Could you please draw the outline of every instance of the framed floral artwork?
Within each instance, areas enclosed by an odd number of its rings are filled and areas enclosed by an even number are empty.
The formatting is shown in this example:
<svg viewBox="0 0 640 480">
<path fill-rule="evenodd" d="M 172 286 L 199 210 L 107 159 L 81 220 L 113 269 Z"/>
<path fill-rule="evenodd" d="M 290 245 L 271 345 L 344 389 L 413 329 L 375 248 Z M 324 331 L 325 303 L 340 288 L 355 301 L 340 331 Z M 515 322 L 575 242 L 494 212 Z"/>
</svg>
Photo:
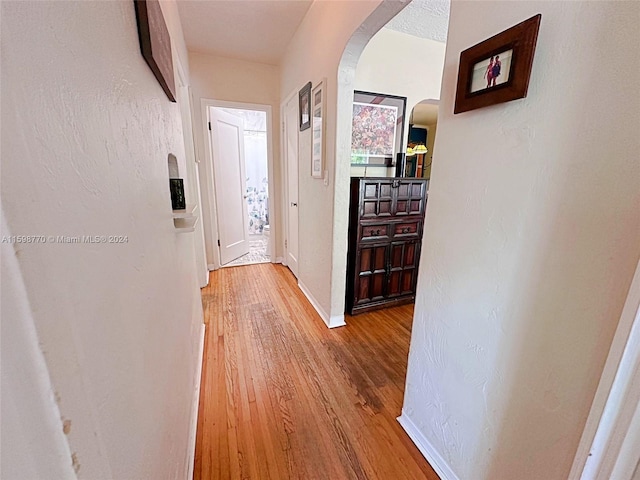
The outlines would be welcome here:
<svg viewBox="0 0 640 480">
<path fill-rule="evenodd" d="M 355 91 L 353 105 L 351 155 L 351 165 L 368 165 L 391 166 L 401 149 L 403 140 L 406 103 L 406 97 L 359 91 Z"/>
</svg>

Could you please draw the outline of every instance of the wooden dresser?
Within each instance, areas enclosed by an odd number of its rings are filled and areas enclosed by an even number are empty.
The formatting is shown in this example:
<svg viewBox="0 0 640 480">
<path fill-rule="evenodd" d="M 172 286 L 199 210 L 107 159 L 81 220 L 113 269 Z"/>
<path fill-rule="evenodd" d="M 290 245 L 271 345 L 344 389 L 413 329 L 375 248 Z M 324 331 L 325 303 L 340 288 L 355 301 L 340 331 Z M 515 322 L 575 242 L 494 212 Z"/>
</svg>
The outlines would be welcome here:
<svg viewBox="0 0 640 480">
<path fill-rule="evenodd" d="M 354 314 L 398 304 L 412 302 L 415 298 L 415 293 L 427 195 L 426 190 L 427 180 L 418 178 L 351 178 L 351 187 L 349 227 L 349 245 L 347 269 L 346 313 Z"/>
</svg>

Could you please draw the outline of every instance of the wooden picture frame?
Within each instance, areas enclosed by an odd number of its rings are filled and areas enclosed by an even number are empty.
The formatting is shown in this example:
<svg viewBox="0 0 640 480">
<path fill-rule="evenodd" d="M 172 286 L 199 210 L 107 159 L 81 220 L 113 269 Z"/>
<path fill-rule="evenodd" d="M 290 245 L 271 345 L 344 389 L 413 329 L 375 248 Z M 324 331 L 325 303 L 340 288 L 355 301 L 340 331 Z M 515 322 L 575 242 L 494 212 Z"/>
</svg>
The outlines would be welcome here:
<svg viewBox="0 0 640 480">
<path fill-rule="evenodd" d="M 454 114 L 526 97 L 529 83 L 541 17 L 540 13 L 462 52 L 461 51 Z"/>
<path fill-rule="evenodd" d="M 352 119 L 351 165 L 356 166 L 365 165 L 384 166 L 388 167 L 394 165 L 394 160 L 401 151 L 404 140 L 404 127 L 406 104 L 406 97 L 361 91 L 354 91 Z"/>
<path fill-rule="evenodd" d="M 324 159 L 325 115 L 325 82 L 323 78 L 313 89 L 311 94 L 312 116 L 312 155 L 311 174 L 313 178 L 323 178 Z"/>
<path fill-rule="evenodd" d="M 140 45 L 142 55 L 154 74 L 170 101 L 176 102 L 176 94 L 171 45 L 171 40 L 160 5 L 158 0 L 134 0 Z"/>
<path fill-rule="evenodd" d="M 312 85 L 310 81 L 299 92 L 299 123 L 301 132 L 310 128 L 311 124 L 311 91 Z"/>
</svg>

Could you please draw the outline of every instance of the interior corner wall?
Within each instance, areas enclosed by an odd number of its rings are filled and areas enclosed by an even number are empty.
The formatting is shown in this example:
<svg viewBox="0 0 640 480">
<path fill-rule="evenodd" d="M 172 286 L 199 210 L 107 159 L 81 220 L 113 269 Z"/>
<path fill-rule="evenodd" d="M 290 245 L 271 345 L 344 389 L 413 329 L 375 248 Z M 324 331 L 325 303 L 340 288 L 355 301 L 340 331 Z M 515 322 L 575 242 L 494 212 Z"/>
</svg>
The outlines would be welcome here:
<svg viewBox="0 0 640 480">
<path fill-rule="evenodd" d="M 564 480 L 568 476 L 640 253 L 640 136 L 640 99 L 637 83 L 640 61 L 636 48 L 640 41 L 640 3 L 634 2 L 452 2 L 438 125 L 438 134 L 427 209 L 403 412 L 416 428 L 414 436 L 454 479 Z M 527 98 L 453 115 L 460 52 L 540 12 L 542 19 Z"/>
<path fill-rule="evenodd" d="M 197 285 L 192 234 L 177 234 L 172 219 L 167 159 L 171 152 L 185 165 L 179 106 L 169 100 L 141 55 L 133 2 L 2 2 L 1 134 L 2 164 L 1 190 L 3 214 L 12 236 L 38 236 L 39 241 L 11 245 L 26 292 L 23 308 L 31 314 L 59 410 L 58 428 L 65 431 L 70 453 L 67 466 L 73 463 L 79 478 L 182 478 L 187 471 L 188 441 L 202 322 L 200 293 Z M 164 14 L 174 43 L 183 41 L 172 27 L 178 23 L 163 1 Z M 3 434 L 2 454 L 25 445 Z M 28 316 L 4 317 L 7 292 L 2 288 L 3 330 L 5 321 L 27 322 Z M 33 403 L 27 398 L 16 407 L 28 413 Z M 94 237 L 89 243 L 82 236 Z"/>
<path fill-rule="evenodd" d="M 401 96 L 407 98 L 404 124 L 403 143 L 400 148 L 403 152 L 407 143 L 409 120 L 413 107 L 421 101 L 428 99 L 439 100 L 446 43 L 439 42 L 406 34 L 383 27 L 369 42 L 362 53 L 358 62 L 355 79 L 355 89 L 364 91 Z M 367 167 L 367 176 L 394 176 L 395 168 Z M 350 167 L 352 176 L 363 176 L 366 167 Z"/>
<path fill-rule="evenodd" d="M 336 203 L 336 183 L 344 184 L 339 188 L 340 198 L 338 204 L 344 206 L 344 193 L 348 191 L 348 175 L 349 157 L 338 153 L 337 132 L 340 128 L 337 121 L 338 114 L 339 92 L 343 85 L 338 84 L 338 70 L 345 48 L 352 36 L 381 2 L 377 0 L 368 2 L 351 1 L 345 2 L 314 2 L 290 42 L 282 61 L 281 98 L 286 100 L 291 94 L 296 95 L 306 83 L 311 82 L 315 85 L 326 77 L 326 95 L 325 168 L 328 178 L 328 186 L 322 180 L 311 178 L 311 129 L 299 133 L 299 279 L 321 309 L 332 317 L 342 315 L 344 311 L 344 278 L 346 274 L 346 231 L 338 243 L 344 244 L 337 256 L 344 256 L 342 267 L 334 265 L 335 251 L 334 211 Z M 343 307 L 334 308 L 333 295 L 341 296 Z M 346 165 L 346 176 L 341 168 L 336 168 L 337 161 Z M 399 1 L 386 2 L 400 8 Z M 347 216 L 346 211 L 339 214 Z"/>
<path fill-rule="evenodd" d="M 276 228 L 271 233 L 276 249 L 276 257 L 283 257 L 284 220 L 280 213 L 283 200 L 282 172 L 280 150 L 280 68 L 277 66 L 190 52 L 189 59 L 193 100 L 193 124 L 197 156 L 204 173 L 200 178 L 201 185 L 205 231 L 205 242 L 208 264 L 214 264 L 216 239 L 212 238 L 211 231 L 217 231 L 212 200 L 214 198 L 212 166 L 207 158 L 205 144 L 208 140 L 208 133 L 204 127 L 207 119 L 202 117 L 201 100 L 211 100 L 271 105 L 272 117 L 272 130 L 273 182 L 276 191 L 268 193 L 273 202 L 272 207 L 276 213 Z"/>
</svg>

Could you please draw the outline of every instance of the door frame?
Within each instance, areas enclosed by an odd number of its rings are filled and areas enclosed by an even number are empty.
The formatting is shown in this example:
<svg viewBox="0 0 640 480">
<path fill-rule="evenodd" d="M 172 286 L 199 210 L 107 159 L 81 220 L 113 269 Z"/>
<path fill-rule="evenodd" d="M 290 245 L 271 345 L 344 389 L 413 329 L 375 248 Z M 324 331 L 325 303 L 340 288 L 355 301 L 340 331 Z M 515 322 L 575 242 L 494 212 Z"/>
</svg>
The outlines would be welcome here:
<svg viewBox="0 0 640 480">
<path fill-rule="evenodd" d="M 180 110 L 183 132 L 186 168 L 187 170 L 186 174 L 189 182 L 192 196 L 191 201 L 196 204 L 196 213 L 199 218 L 195 225 L 194 238 L 195 261 L 198 270 L 197 274 L 199 287 L 203 288 L 207 286 L 209 282 L 209 272 L 206 255 L 206 249 L 203 220 L 202 196 L 201 187 L 199 179 L 199 164 L 195 150 L 195 142 L 193 124 L 193 115 L 192 94 L 189 79 L 179 58 L 175 63 L 178 83 L 176 84 L 178 90 L 185 89 L 187 100 L 186 105 L 181 105 Z M 188 115 L 184 115 L 183 106 L 188 110 Z M 178 93 L 178 102 L 180 105 L 180 93 Z M 173 58 L 178 58 L 175 54 Z"/>
<path fill-rule="evenodd" d="M 246 110 L 261 111 L 265 112 L 267 117 L 267 163 L 269 198 L 269 205 L 268 209 L 270 230 L 269 253 L 271 263 L 276 263 L 275 246 L 276 235 L 279 219 L 274 203 L 275 197 L 273 150 L 273 130 L 272 109 L 271 105 L 209 99 L 202 98 L 201 103 L 201 117 L 203 121 L 202 129 L 206 138 L 204 142 L 205 154 L 208 170 L 206 181 L 206 193 L 211 209 L 211 217 L 208 222 L 204 222 L 206 231 L 209 234 L 213 253 L 213 264 L 207 265 L 210 271 L 221 268 L 220 250 L 217 244 L 218 234 L 218 209 L 215 196 L 214 179 L 215 174 L 213 166 L 213 149 L 211 143 L 211 136 L 208 125 L 211 120 L 209 114 L 210 107 L 231 108 Z"/>
<path fill-rule="evenodd" d="M 640 372 L 640 343 L 638 339 L 640 335 L 640 262 L 638 262 L 601 377 L 573 463 L 568 480 L 592 480 L 609 477 L 612 469 L 620 462 L 624 463 L 630 459 L 624 457 L 629 453 L 622 448 L 625 441 L 634 441 L 627 438 L 629 422 L 639 404 L 633 398 L 638 396 Z"/>
<path fill-rule="evenodd" d="M 285 124 L 286 105 L 291 101 L 296 99 L 299 91 L 295 90 L 285 97 L 280 106 L 281 133 L 280 138 L 280 149 L 282 161 L 282 168 L 281 177 L 283 188 L 282 214 L 284 221 L 283 242 L 283 257 L 282 264 L 288 266 L 287 260 L 288 258 L 288 244 L 289 222 L 288 208 L 289 202 L 288 173 L 288 156 L 286 150 L 287 144 Z M 298 248 L 298 265 L 300 252 Z"/>
</svg>

